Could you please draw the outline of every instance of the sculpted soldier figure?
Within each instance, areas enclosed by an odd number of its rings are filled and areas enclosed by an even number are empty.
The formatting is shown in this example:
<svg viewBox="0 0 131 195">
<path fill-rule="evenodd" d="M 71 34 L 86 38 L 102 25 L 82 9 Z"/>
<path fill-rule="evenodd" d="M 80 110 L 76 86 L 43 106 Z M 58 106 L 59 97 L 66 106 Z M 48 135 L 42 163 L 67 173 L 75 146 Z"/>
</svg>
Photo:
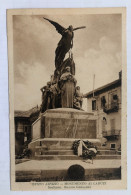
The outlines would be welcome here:
<svg viewBox="0 0 131 195">
<path fill-rule="evenodd" d="M 78 108 L 76 109 L 81 109 L 82 107 L 83 99 L 83 95 L 80 91 L 80 87 L 78 85 L 75 89 L 75 94 L 74 103 L 74 107 Z"/>
<path fill-rule="evenodd" d="M 43 86 L 45 87 L 41 88 L 42 94 L 42 99 L 41 112 L 43 113 L 44 112 L 51 107 L 51 91 L 50 90 L 51 82 L 47 82 L 47 86 Z"/>
<path fill-rule="evenodd" d="M 43 18 L 48 21 L 53 25 L 54 25 L 56 29 L 62 36 L 61 40 L 59 42 L 55 52 L 56 56 L 55 57 L 55 66 L 57 70 L 60 65 L 61 67 L 61 64 L 63 61 L 67 52 L 73 47 L 73 41 L 74 33 L 73 31 L 80 29 L 85 28 L 85 26 L 75 28 L 74 29 L 72 25 L 71 25 L 67 28 L 62 27 L 61 25 L 56 22 L 53 21 L 46 18 Z"/>
<path fill-rule="evenodd" d="M 46 110 L 47 99 L 46 90 L 47 86 L 45 86 L 40 89 L 42 93 L 42 101 L 41 108 L 40 109 L 42 113 Z"/>
<path fill-rule="evenodd" d="M 59 89 L 56 82 L 54 81 L 53 80 L 51 87 L 50 86 L 51 98 L 51 108 L 53 108 L 53 109 L 58 107 L 58 100 L 59 96 L 58 98 L 60 91 L 59 93 Z"/>
</svg>

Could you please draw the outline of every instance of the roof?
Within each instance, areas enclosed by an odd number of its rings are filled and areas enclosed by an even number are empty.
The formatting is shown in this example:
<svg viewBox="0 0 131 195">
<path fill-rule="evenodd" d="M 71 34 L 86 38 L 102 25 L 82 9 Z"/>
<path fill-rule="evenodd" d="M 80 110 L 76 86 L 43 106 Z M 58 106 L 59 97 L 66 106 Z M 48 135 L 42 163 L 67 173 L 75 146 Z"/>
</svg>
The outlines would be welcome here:
<svg viewBox="0 0 131 195">
<path fill-rule="evenodd" d="M 37 112 L 38 110 L 39 112 L 39 107 L 35 106 L 37 107 L 31 108 L 31 109 L 27 111 L 15 110 L 14 115 L 16 117 L 22 117 L 29 118 L 32 114 Z"/>
<path fill-rule="evenodd" d="M 116 80 L 103 86 L 98 88 L 94 90 L 94 96 L 96 96 L 110 90 L 115 88 L 121 86 L 121 78 L 120 78 Z M 90 98 L 93 97 L 93 91 L 91 91 L 87 93 L 83 96 L 86 98 Z"/>
</svg>

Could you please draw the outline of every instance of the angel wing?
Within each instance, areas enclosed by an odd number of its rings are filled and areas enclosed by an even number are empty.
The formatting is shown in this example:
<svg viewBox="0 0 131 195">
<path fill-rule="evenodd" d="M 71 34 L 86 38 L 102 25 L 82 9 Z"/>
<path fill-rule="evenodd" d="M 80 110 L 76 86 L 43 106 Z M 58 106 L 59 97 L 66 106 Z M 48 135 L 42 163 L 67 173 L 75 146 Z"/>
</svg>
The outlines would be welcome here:
<svg viewBox="0 0 131 195">
<path fill-rule="evenodd" d="M 73 31 L 80 29 L 86 28 L 86 26 L 80 26 L 82 27 L 73 28 Z"/>
<path fill-rule="evenodd" d="M 48 21 L 53 25 L 54 25 L 58 33 L 60 33 L 62 36 L 63 33 L 66 29 L 56 22 L 53 21 L 43 17 L 44 19 Z"/>
</svg>

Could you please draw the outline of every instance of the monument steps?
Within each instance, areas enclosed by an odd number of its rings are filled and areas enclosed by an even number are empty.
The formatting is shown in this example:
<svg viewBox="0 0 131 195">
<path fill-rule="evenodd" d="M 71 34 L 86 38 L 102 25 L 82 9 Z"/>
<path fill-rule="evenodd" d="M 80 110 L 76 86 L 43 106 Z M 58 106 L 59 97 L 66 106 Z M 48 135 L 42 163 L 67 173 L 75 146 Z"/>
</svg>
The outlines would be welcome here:
<svg viewBox="0 0 131 195">
<path fill-rule="evenodd" d="M 51 150 L 47 151 L 36 151 L 35 154 L 38 155 L 73 155 L 73 153 L 74 155 L 73 150 Z"/>
<path fill-rule="evenodd" d="M 69 146 L 68 148 L 68 146 L 64 147 L 65 146 L 61 147 L 63 146 L 59 147 L 61 146 L 57 147 L 53 146 L 55 147 L 50 147 L 49 149 L 49 146 L 46 150 L 45 147 L 39 146 L 38 146 L 34 148 L 36 149 L 34 150 L 43 150 L 45 151 L 54 150 L 52 151 L 63 150 L 61 151 L 66 150 L 72 150 L 72 147 Z"/>
<path fill-rule="evenodd" d="M 34 158 L 36 160 L 81 160 L 81 157 L 79 157 L 76 155 L 35 155 Z"/>
<path fill-rule="evenodd" d="M 98 154 L 101 155 L 117 155 L 117 151 L 115 150 L 98 150 Z"/>
<path fill-rule="evenodd" d="M 78 155 L 35 155 L 34 158 L 36 160 L 80 160 L 84 159 L 81 157 L 76 156 Z M 119 155 L 98 155 L 94 158 L 98 160 L 107 159 L 121 159 L 121 156 Z"/>
<path fill-rule="evenodd" d="M 33 147 L 32 157 L 31 157 L 32 159 L 47 160 L 76 160 L 81 159 L 83 158 L 76 156 L 78 155 L 74 155 L 74 150 L 73 152 L 72 146 L 74 142 L 76 139 L 58 138 L 46 138 L 42 139 L 39 139 L 30 143 L 29 148 L 31 148 Z M 98 151 L 96 158 L 97 159 L 120 159 L 121 157 L 121 153 L 116 151 L 117 150 L 110 150 L 105 148 L 102 148 L 98 139 L 92 139 L 91 142 L 93 142 L 96 147 L 97 145 Z"/>
<path fill-rule="evenodd" d="M 72 145 L 70 146 L 57 146 L 53 145 L 55 146 L 44 147 L 46 146 L 37 146 L 36 145 L 35 150 L 46 150 L 44 151 L 53 150 L 72 150 Z"/>
<path fill-rule="evenodd" d="M 100 153 L 98 154 L 108 154 L 121 155 L 121 151 L 108 149 L 104 148 L 99 148 L 98 152 Z"/>
<path fill-rule="evenodd" d="M 57 148 L 62 149 L 62 148 L 64 149 L 68 148 L 72 149 L 72 144 L 73 146 L 74 141 L 79 140 L 81 139 L 75 138 L 77 139 L 73 138 L 74 139 L 70 138 L 44 138 L 42 139 L 38 139 L 29 143 L 29 148 L 35 147 L 36 148 L 42 148 L 40 147 L 47 149 L 53 149 Z M 95 146 L 100 147 L 101 145 L 100 140 L 98 139 L 82 139 L 84 142 L 84 140 L 87 141 L 87 140 L 93 143 Z"/>
<path fill-rule="evenodd" d="M 97 155 L 95 159 L 98 159 L 96 160 L 101 159 L 99 160 L 104 159 L 121 159 L 121 156 L 119 155 Z"/>
<path fill-rule="evenodd" d="M 51 149 L 49 150 L 45 150 L 45 149 L 41 147 L 37 147 L 35 153 L 37 155 L 73 155 L 74 153 L 74 151 L 70 149 L 66 149 L 64 148 L 65 149 L 60 148 L 62 149 L 57 148 L 52 150 Z M 97 155 L 121 155 L 116 152 L 118 151 L 106 150 L 98 150 L 97 153 Z"/>
</svg>

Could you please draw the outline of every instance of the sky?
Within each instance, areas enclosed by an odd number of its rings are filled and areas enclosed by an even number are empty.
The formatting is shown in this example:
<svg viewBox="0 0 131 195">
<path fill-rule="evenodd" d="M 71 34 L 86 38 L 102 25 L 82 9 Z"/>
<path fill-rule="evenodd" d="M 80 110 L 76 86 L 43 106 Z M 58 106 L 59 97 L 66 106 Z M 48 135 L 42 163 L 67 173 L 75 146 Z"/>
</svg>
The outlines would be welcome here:
<svg viewBox="0 0 131 195">
<path fill-rule="evenodd" d="M 72 49 L 74 60 L 76 67 L 76 73 L 77 85 L 79 85 L 82 93 L 86 93 L 93 90 L 93 77 L 95 73 L 95 89 L 115 80 L 118 79 L 118 74 L 122 67 L 122 55 L 121 51 L 122 45 L 122 34 L 121 14 L 101 14 L 97 15 L 93 14 L 87 15 L 36 15 L 38 16 L 32 15 L 17 15 L 13 16 L 13 36 L 14 70 L 14 86 L 15 110 L 27 110 L 37 105 L 41 105 L 41 93 L 40 88 L 44 86 L 50 80 L 50 76 L 53 74 L 55 67 L 54 63 L 55 55 L 55 50 L 60 39 L 61 39 L 61 35 L 57 32 L 54 26 L 47 21 L 42 18 L 45 17 L 57 22 L 61 25 L 66 28 L 70 25 L 73 25 L 73 27 L 86 26 L 86 29 L 78 30 L 74 32 L 73 49 Z M 66 58 L 69 57 L 67 53 Z M 84 107 L 85 111 L 87 109 Z"/>
</svg>

